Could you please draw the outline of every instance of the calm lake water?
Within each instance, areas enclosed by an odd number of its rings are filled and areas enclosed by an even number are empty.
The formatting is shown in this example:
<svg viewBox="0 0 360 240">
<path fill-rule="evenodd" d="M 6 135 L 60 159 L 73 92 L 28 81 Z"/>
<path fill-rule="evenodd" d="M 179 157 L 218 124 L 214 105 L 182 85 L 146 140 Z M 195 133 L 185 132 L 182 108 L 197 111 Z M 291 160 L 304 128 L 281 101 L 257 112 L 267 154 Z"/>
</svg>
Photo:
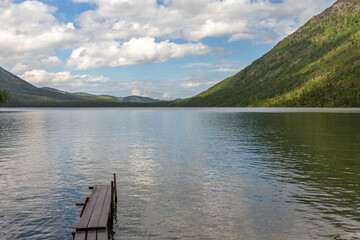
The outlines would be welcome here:
<svg viewBox="0 0 360 240">
<path fill-rule="evenodd" d="M 87 186 L 108 183 L 115 171 L 118 178 L 118 205 L 114 239 L 330 239 L 331 235 L 347 239 L 360 239 L 360 109 L 190 109 L 114 108 L 104 109 L 90 108 L 52 109 L 0 109 L 0 239 L 71 239 L 81 208 L 75 206 L 75 202 L 83 202 L 90 193 Z"/>
</svg>

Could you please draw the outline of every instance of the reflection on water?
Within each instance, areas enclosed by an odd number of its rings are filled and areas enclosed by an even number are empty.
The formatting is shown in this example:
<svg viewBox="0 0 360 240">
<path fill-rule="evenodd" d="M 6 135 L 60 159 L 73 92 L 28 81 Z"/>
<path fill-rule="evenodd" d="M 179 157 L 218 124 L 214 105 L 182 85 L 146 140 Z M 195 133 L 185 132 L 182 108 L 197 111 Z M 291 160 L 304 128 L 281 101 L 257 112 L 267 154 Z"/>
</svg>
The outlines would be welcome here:
<svg viewBox="0 0 360 240">
<path fill-rule="evenodd" d="M 285 210 L 284 206 L 289 206 L 292 212 L 279 215 L 281 222 L 291 214 L 295 214 L 297 219 L 287 219 L 286 221 L 304 236 L 308 236 L 312 238 L 327 237 L 332 234 L 339 234 L 345 237 L 360 237 L 359 215 L 360 205 L 360 124 L 360 114 L 312 113 L 289 113 L 283 114 L 265 113 L 245 113 L 241 114 L 237 113 L 220 117 L 214 126 L 220 126 L 225 135 L 234 134 L 232 140 L 238 140 L 240 135 L 247 135 L 246 145 L 253 143 L 251 152 L 256 153 L 256 157 L 249 160 L 249 168 L 255 171 L 263 183 L 273 183 L 277 186 L 271 189 L 275 192 L 275 203 L 282 203 L 277 212 Z M 268 194 L 260 194 L 259 198 L 271 199 Z M 250 131 L 244 134 L 244 128 Z M 277 215 L 273 212 L 271 218 Z M 287 226 L 284 231 L 290 231 Z M 278 238 L 284 238 L 281 234 Z"/>
<path fill-rule="evenodd" d="M 69 239 L 77 221 L 80 209 L 75 207 L 75 203 L 83 200 L 89 193 L 87 186 L 109 181 L 115 171 L 118 176 L 118 203 L 117 222 L 114 227 L 115 239 L 195 239 L 328 239 L 331 234 L 338 234 L 343 238 L 360 238 L 360 110 L 301 110 L 247 109 L 131 109 L 54 109 L 23 111 L 0 111 L 0 239 Z"/>
</svg>

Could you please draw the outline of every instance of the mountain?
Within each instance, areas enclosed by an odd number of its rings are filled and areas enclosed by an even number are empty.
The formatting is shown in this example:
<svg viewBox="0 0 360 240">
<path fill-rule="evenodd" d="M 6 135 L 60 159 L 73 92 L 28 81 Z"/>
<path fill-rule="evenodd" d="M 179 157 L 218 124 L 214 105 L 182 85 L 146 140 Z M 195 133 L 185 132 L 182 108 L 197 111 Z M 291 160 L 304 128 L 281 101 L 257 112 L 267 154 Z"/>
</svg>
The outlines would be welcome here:
<svg viewBox="0 0 360 240">
<path fill-rule="evenodd" d="M 125 97 L 125 98 L 106 95 L 95 95 L 84 93 L 71 93 L 47 87 L 39 88 L 32 85 L 24 80 L 0 67 L 0 90 L 7 90 L 11 96 L 5 106 L 23 106 L 25 107 L 30 106 L 34 107 L 51 106 L 104 106 L 143 106 L 140 104 L 148 104 L 150 107 L 152 103 L 160 103 L 162 101 L 146 97 L 134 96 Z"/>
<path fill-rule="evenodd" d="M 281 41 L 269 52 L 238 73 L 224 80 L 207 90 L 194 97 L 178 101 L 174 106 L 284 106 L 293 107 L 298 106 L 321 107 L 360 107 L 360 0 L 339 0 L 331 7 L 327 9 L 322 13 L 314 17 L 298 30 Z"/>
<path fill-rule="evenodd" d="M 125 102 L 138 102 L 147 103 L 156 102 L 160 102 L 160 100 L 153 99 L 148 97 L 138 96 L 127 96 L 129 97 L 124 97 L 122 100 Z"/>
</svg>

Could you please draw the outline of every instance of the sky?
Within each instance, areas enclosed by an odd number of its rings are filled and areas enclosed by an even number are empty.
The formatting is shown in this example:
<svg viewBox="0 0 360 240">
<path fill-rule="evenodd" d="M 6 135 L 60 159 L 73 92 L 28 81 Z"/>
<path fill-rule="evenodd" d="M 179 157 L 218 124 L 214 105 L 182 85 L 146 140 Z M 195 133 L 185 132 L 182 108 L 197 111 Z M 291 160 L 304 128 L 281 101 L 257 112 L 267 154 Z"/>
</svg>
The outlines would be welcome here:
<svg viewBox="0 0 360 240">
<path fill-rule="evenodd" d="M 51 87 L 70 92 L 85 92 L 99 95 L 104 94 L 116 96 L 138 95 L 167 100 L 193 96 L 207 89 L 222 80 L 235 74 L 274 47 L 276 43 L 306 23 L 309 19 L 332 5 L 336 0 L 42 0 L 34 1 L 12 0 L 0 0 L 0 66 L 38 87 Z"/>
</svg>

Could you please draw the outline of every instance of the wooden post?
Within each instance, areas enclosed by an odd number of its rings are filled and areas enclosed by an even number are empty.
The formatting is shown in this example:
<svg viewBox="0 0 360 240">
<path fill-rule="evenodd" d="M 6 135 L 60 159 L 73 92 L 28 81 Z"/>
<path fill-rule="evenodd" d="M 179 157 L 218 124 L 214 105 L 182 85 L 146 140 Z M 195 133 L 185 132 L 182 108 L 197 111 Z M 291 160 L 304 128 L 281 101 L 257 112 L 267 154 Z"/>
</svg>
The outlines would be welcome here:
<svg viewBox="0 0 360 240">
<path fill-rule="evenodd" d="M 115 182 L 111 181 L 111 208 L 110 206 L 111 212 L 111 218 L 113 218 L 113 213 L 114 199 L 114 183 Z"/>
<path fill-rule="evenodd" d="M 113 201 L 114 197 L 114 183 L 115 182 L 111 181 L 111 201 Z"/>
<path fill-rule="evenodd" d="M 116 175 L 114 172 L 114 184 L 115 198 L 115 204 L 117 204 L 117 186 L 116 179 Z"/>
<path fill-rule="evenodd" d="M 89 199 L 89 197 L 87 197 L 85 201 L 85 203 L 76 203 L 76 206 L 82 206 L 82 210 L 80 214 L 80 218 L 81 217 L 83 213 L 87 203 L 88 203 Z"/>
</svg>

